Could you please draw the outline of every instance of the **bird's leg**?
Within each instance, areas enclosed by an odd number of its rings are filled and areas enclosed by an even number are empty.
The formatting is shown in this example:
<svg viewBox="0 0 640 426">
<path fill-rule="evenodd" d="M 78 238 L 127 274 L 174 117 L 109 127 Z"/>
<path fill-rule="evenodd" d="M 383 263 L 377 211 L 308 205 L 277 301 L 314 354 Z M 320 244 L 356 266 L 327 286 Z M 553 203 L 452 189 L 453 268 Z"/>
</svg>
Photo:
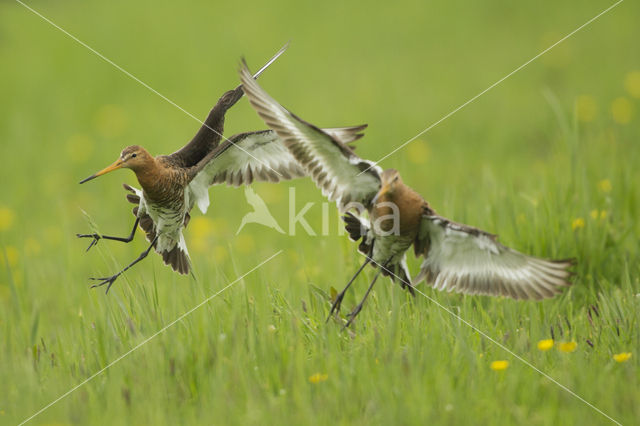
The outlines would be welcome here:
<svg viewBox="0 0 640 426">
<path fill-rule="evenodd" d="M 105 239 L 118 241 L 128 243 L 132 241 L 134 237 L 137 227 L 139 223 L 140 219 L 137 217 L 130 234 L 128 237 L 121 237 L 102 235 L 96 233 L 90 234 L 77 234 L 77 238 L 94 238 L 86 250 L 87 251 L 95 245 L 97 244 L 100 239 Z"/>
<path fill-rule="evenodd" d="M 349 327 L 349 326 L 360 312 L 362 308 L 364 303 L 372 289 L 375 283 L 379 276 L 386 267 L 389 262 L 388 260 L 384 265 L 382 265 L 374 277 L 365 294 L 361 301 L 353 310 L 348 316 L 349 316 L 348 322 L 344 325 L 343 329 Z"/>
<path fill-rule="evenodd" d="M 129 269 L 137 263 L 146 258 L 149 253 L 156 243 L 158 238 L 157 235 L 150 244 L 147 249 L 140 254 L 138 258 L 137 258 L 127 266 L 117 273 L 113 275 L 108 277 L 96 278 L 90 278 L 90 280 L 100 281 L 99 283 L 91 286 L 91 288 L 100 287 L 98 286 L 108 285 L 105 293 L 109 293 L 108 292 L 111 286 L 119 276 Z"/>
<path fill-rule="evenodd" d="M 356 278 L 371 260 L 369 256 L 367 256 L 365 261 L 357 271 L 351 279 L 343 290 L 337 295 L 335 300 L 332 305 L 330 313 L 327 318 L 326 322 L 328 322 L 334 312 L 339 312 L 341 304 L 346 292 Z"/>
</svg>

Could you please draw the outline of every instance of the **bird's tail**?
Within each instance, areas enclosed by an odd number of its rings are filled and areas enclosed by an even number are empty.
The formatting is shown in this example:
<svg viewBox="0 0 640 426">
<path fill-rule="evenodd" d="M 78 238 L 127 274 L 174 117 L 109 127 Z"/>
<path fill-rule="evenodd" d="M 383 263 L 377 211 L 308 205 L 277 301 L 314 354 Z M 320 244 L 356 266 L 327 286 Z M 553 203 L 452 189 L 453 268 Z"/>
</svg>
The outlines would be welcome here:
<svg viewBox="0 0 640 426">
<path fill-rule="evenodd" d="M 188 253 L 181 248 L 180 244 L 176 244 L 173 249 L 169 251 L 165 251 L 161 253 L 163 260 L 165 264 L 171 266 L 173 270 L 180 273 L 185 275 L 189 273 L 191 268 Z"/>
</svg>

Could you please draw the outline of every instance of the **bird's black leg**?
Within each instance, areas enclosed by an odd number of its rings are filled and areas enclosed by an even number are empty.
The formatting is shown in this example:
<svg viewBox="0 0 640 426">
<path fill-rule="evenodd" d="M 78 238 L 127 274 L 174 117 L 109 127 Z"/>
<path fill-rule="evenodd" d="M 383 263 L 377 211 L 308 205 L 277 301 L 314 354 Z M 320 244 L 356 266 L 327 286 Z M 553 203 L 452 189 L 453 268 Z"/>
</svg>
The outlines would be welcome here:
<svg viewBox="0 0 640 426">
<path fill-rule="evenodd" d="M 140 254 L 138 258 L 136 259 L 123 269 L 117 273 L 113 275 L 108 277 L 96 278 L 89 278 L 92 280 L 100 281 L 99 283 L 91 286 L 91 288 L 100 287 L 98 286 L 108 285 L 105 293 L 109 293 L 108 292 L 111 286 L 119 276 L 129 269 L 134 265 L 145 258 L 146 258 L 149 253 L 156 243 L 158 236 L 156 236 L 150 244 L 148 248 Z"/>
<path fill-rule="evenodd" d="M 357 271 L 351 279 L 343 290 L 337 295 L 335 300 L 332 305 L 330 313 L 327 318 L 326 322 L 328 322 L 334 312 L 339 312 L 341 304 L 346 292 L 356 278 L 371 260 L 369 256 L 367 256 L 365 261 Z"/>
<path fill-rule="evenodd" d="M 100 239 L 105 239 L 118 241 L 128 243 L 132 241 L 134 237 L 137 227 L 139 223 L 140 219 L 137 217 L 130 234 L 128 237 L 121 237 L 102 235 L 96 233 L 90 234 L 77 234 L 77 238 L 94 238 L 86 250 L 87 251 L 95 245 L 97 244 Z"/>
<path fill-rule="evenodd" d="M 348 327 L 352 323 L 355 318 L 360 312 L 362 308 L 364 303 L 372 289 L 375 283 L 379 276 L 386 267 L 389 262 L 387 261 L 384 265 L 380 267 L 380 268 L 374 277 L 365 294 L 361 301 L 353 310 L 348 316 L 349 316 L 348 322 L 344 325 L 343 329 Z"/>
</svg>

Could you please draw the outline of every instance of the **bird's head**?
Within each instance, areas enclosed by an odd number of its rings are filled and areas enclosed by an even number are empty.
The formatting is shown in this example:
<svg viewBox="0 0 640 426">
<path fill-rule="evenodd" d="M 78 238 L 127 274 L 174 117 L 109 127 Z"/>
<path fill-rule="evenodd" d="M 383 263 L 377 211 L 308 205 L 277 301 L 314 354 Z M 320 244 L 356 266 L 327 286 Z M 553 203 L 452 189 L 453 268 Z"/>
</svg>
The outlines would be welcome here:
<svg viewBox="0 0 640 426">
<path fill-rule="evenodd" d="M 394 169 L 388 169 L 384 170 L 381 176 L 381 188 L 380 192 L 390 194 L 390 195 L 394 193 L 397 187 L 399 187 L 403 183 L 398 171 Z"/>
<path fill-rule="evenodd" d="M 394 169 L 388 169 L 383 171 L 381 175 L 381 186 L 373 201 L 374 204 L 380 197 L 389 198 L 393 197 L 397 189 L 403 183 L 398 171 Z"/>
<path fill-rule="evenodd" d="M 120 157 L 112 164 L 98 172 L 81 181 L 81 184 L 107 173 L 122 168 L 128 168 L 137 173 L 137 172 L 142 170 L 155 160 L 153 158 L 144 148 L 134 145 L 125 148 L 121 153 Z"/>
<path fill-rule="evenodd" d="M 227 110 L 236 104 L 240 98 L 241 99 L 244 94 L 244 92 L 241 86 L 237 88 L 226 92 L 219 98 L 218 104 L 223 106 Z"/>
</svg>

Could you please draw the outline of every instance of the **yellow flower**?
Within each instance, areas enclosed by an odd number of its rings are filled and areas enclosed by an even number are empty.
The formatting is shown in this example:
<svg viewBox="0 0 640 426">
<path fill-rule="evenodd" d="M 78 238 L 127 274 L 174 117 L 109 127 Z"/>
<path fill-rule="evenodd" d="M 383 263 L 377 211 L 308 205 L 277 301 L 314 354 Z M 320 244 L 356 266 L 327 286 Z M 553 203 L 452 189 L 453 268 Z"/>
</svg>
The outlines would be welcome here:
<svg viewBox="0 0 640 426">
<path fill-rule="evenodd" d="M 495 371 L 501 371 L 507 369 L 509 365 L 509 362 L 505 360 L 496 360 L 498 361 L 494 361 L 490 364 L 490 368 Z"/>
<path fill-rule="evenodd" d="M 613 358 L 616 362 L 620 363 L 625 362 L 631 358 L 632 354 L 633 353 L 627 352 L 622 352 L 624 353 L 615 354 L 614 353 Z"/>
<path fill-rule="evenodd" d="M 597 106 L 595 100 L 592 96 L 586 95 L 582 95 L 577 98 L 576 103 L 576 111 L 578 120 L 582 122 L 590 122 L 594 120 L 596 116 L 597 112 Z"/>
<path fill-rule="evenodd" d="M 309 382 L 313 384 L 315 384 L 326 381 L 328 378 L 328 374 L 318 373 L 316 373 L 309 377 Z"/>
<path fill-rule="evenodd" d="M 277 331 L 277 328 L 272 324 L 271 324 L 267 326 L 267 331 L 271 333 L 273 333 Z"/>
<path fill-rule="evenodd" d="M 600 219 L 600 220 L 604 220 L 607 216 L 607 214 L 608 214 L 606 210 L 602 210 L 600 211 L 597 209 L 595 209 L 590 212 L 590 214 L 591 218 L 595 220 Z"/>
<path fill-rule="evenodd" d="M 428 159 L 430 155 L 430 149 L 426 142 L 419 140 L 414 140 L 407 148 L 407 155 L 409 161 L 415 164 L 424 164 Z"/>
<path fill-rule="evenodd" d="M 206 237 L 210 235 L 214 229 L 214 225 L 212 220 L 205 216 L 198 216 L 191 219 L 188 228 L 191 234 L 195 236 L 202 237 Z"/>
<path fill-rule="evenodd" d="M 5 251 L 7 261 L 10 267 L 14 267 L 18 263 L 19 253 L 17 249 L 13 246 L 5 246 L 4 249 L 4 253 Z"/>
<path fill-rule="evenodd" d="M 627 74 L 625 78 L 625 87 L 627 91 L 632 97 L 636 98 L 640 98 L 640 71 L 632 71 Z"/>
<path fill-rule="evenodd" d="M 12 226 L 14 219 L 15 215 L 13 211 L 11 209 L 4 207 L 0 207 L 0 231 L 4 231 L 8 229 Z"/>
<path fill-rule="evenodd" d="M 627 99 L 623 97 L 619 97 L 614 100 L 611 105 L 611 113 L 614 121 L 620 124 L 626 124 L 630 122 L 633 114 L 633 108 L 631 102 Z"/>
<path fill-rule="evenodd" d="M 554 346 L 554 340 L 552 339 L 546 339 L 538 341 L 537 345 L 538 349 L 542 351 L 546 351 L 550 349 Z"/>
<path fill-rule="evenodd" d="M 612 185 L 610 180 L 608 179 L 604 179 L 598 182 L 598 189 L 603 192 L 607 193 L 611 191 L 612 189 Z"/>
<path fill-rule="evenodd" d="M 571 224 L 571 228 L 575 231 L 577 229 L 584 228 L 585 224 L 585 222 L 583 218 L 579 217 L 579 218 L 574 219 Z"/>
<path fill-rule="evenodd" d="M 564 342 L 559 344 L 558 346 L 559 350 L 566 353 L 570 353 L 575 351 L 577 347 L 577 343 L 575 341 L 571 341 L 569 342 Z"/>
</svg>

